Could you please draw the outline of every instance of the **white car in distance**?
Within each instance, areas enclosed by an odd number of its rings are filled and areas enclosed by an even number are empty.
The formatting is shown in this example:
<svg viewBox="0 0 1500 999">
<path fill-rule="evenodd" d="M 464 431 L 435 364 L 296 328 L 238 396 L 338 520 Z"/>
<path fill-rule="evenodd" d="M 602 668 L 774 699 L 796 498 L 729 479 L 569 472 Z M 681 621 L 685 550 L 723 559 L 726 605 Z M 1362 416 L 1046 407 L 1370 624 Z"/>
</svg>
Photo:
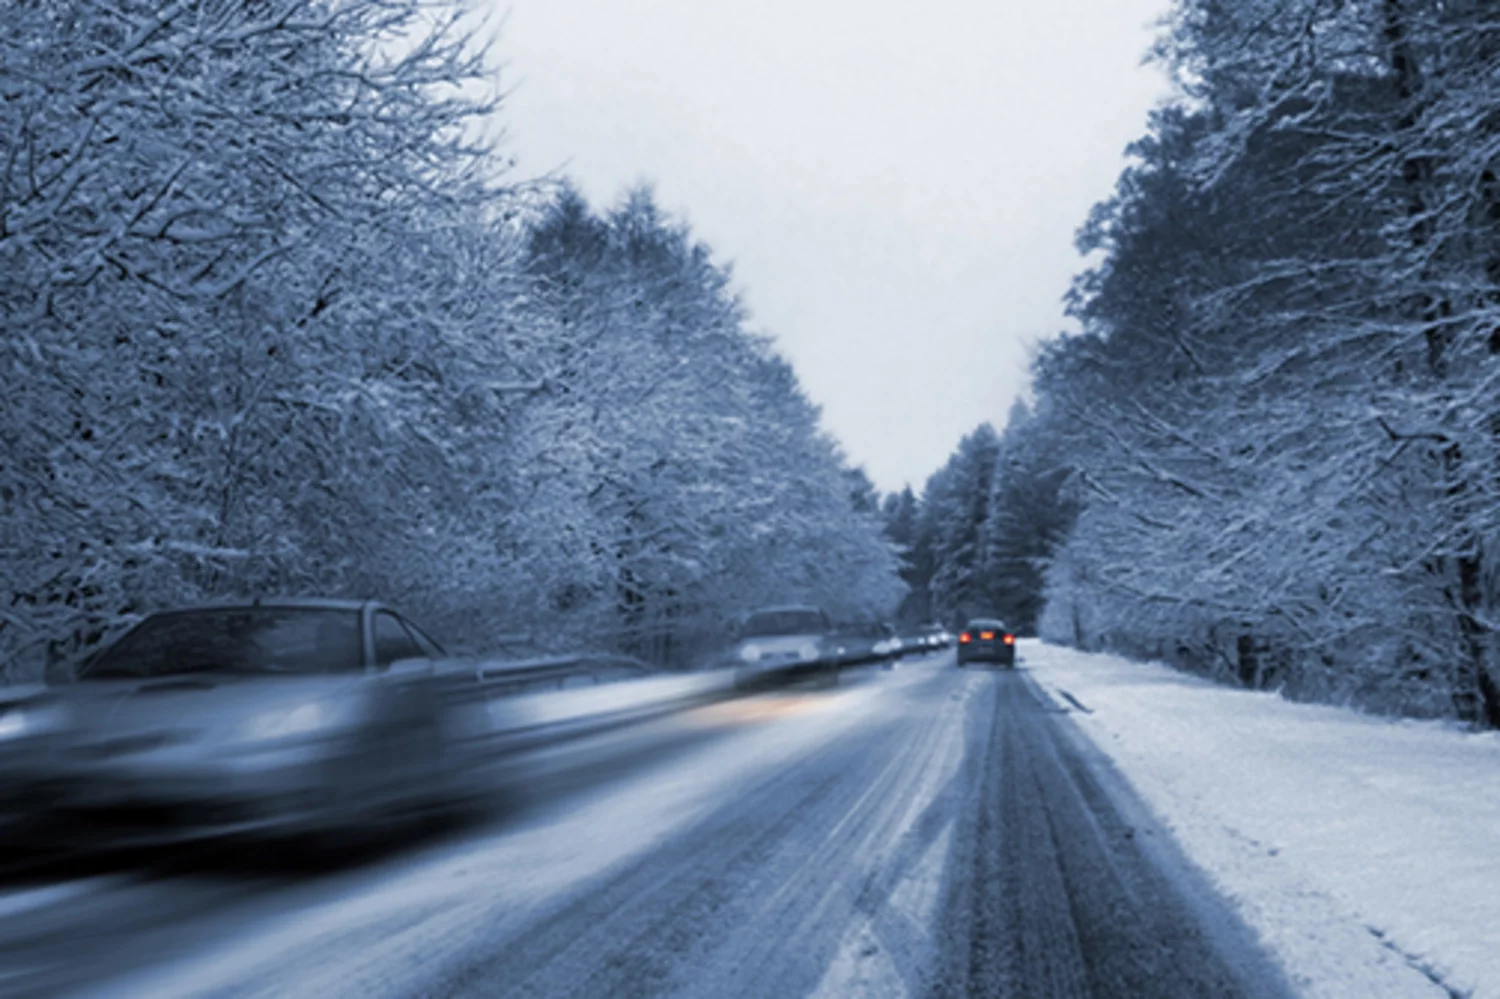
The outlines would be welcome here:
<svg viewBox="0 0 1500 999">
<path fill-rule="evenodd" d="M 767 685 L 807 678 L 837 682 L 838 668 L 836 650 L 830 645 L 834 624 L 822 609 L 814 606 L 793 605 L 760 609 L 750 613 L 739 624 L 732 653 L 738 673 L 737 684 L 742 686 Z"/>
</svg>

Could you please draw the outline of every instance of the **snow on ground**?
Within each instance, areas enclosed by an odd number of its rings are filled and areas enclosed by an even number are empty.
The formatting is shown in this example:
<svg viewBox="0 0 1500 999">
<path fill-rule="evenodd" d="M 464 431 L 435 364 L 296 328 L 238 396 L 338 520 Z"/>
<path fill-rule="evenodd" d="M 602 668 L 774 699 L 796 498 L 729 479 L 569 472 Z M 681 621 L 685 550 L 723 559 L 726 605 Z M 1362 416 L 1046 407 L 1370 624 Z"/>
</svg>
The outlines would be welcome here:
<svg viewBox="0 0 1500 999">
<path fill-rule="evenodd" d="M 1381 719 L 1339 708 L 1293 704 L 1273 694 L 1221 687 L 1161 666 L 1028 642 L 1020 650 L 1030 673 L 1114 763 L 1283 965 L 1293 983 L 1309 997 L 1461 996 L 1500 999 L 1500 733 L 1472 733 L 1452 724 Z"/>
</svg>

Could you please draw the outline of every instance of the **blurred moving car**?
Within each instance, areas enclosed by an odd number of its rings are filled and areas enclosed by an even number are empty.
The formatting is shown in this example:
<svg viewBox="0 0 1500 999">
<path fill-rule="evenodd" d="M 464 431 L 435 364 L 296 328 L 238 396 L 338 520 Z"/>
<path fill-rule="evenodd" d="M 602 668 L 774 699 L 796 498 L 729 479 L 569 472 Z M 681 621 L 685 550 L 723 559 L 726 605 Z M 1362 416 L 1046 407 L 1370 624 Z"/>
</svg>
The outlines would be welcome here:
<svg viewBox="0 0 1500 999">
<path fill-rule="evenodd" d="M 736 681 L 742 686 L 812 677 L 826 681 L 838 682 L 837 644 L 831 619 L 820 607 L 799 605 L 765 608 L 749 613 L 736 630 L 732 656 L 739 671 Z"/>
<path fill-rule="evenodd" d="M 150 615 L 84 665 L 75 681 L 7 709 L 0 733 L 6 776 L 36 812 L 67 820 L 101 841 L 162 842 L 238 833 L 355 832 L 446 806 L 469 726 L 480 722 L 471 698 L 450 688 L 471 681 L 471 673 L 441 671 L 444 650 L 410 621 L 377 602 L 301 599 L 194 608 Z"/>
<path fill-rule="evenodd" d="M 485 738 L 490 750 L 482 755 L 492 757 L 548 745 L 734 695 L 734 684 L 720 671 L 668 671 L 629 656 L 605 652 L 515 660 L 483 660 L 473 672 L 491 726 Z"/>
<path fill-rule="evenodd" d="M 992 618 L 977 618 L 969 621 L 958 636 L 957 663 L 960 668 L 971 662 L 989 662 L 1008 667 L 1015 667 L 1015 636 L 1001 620 Z"/>
<path fill-rule="evenodd" d="M 899 653 L 900 641 L 893 627 L 887 623 L 870 620 L 860 620 L 839 624 L 831 637 L 837 662 L 843 666 L 855 666 L 888 661 Z"/>
<path fill-rule="evenodd" d="M 911 641 L 898 635 L 893 626 L 887 625 L 882 627 L 886 634 L 885 640 L 879 645 L 877 650 L 883 658 L 891 660 L 899 659 L 909 651 L 915 651 L 915 646 Z"/>
<path fill-rule="evenodd" d="M 24 786 L 16 779 L 18 763 L 32 759 L 42 742 L 41 733 L 49 726 L 45 723 L 54 711 L 45 685 L 33 684 L 0 686 L 0 834 L 21 815 L 29 804 Z"/>
<path fill-rule="evenodd" d="M 933 623 L 922 626 L 920 630 L 920 637 L 924 647 L 930 650 L 938 650 L 946 648 L 953 643 L 953 635 L 940 624 Z"/>
</svg>

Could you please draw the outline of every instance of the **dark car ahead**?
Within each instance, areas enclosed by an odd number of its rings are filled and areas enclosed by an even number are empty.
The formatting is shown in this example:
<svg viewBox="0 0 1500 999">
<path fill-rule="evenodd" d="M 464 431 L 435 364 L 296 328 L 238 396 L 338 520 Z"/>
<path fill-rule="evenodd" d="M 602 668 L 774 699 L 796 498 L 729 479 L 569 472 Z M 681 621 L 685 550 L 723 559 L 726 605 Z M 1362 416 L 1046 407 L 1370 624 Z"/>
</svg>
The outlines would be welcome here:
<svg viewBox="0 0 1500 999">
<path fill-rule="evenodd" d="M 957 651 L 957 663 L 960 668 L 971 662 L 987 662 L 1006 667 L 1015 667 L 1015 635 L 1001 620 L 990 618 L 976 618 L 968 622 L 958 636 Z"/>
</svg>

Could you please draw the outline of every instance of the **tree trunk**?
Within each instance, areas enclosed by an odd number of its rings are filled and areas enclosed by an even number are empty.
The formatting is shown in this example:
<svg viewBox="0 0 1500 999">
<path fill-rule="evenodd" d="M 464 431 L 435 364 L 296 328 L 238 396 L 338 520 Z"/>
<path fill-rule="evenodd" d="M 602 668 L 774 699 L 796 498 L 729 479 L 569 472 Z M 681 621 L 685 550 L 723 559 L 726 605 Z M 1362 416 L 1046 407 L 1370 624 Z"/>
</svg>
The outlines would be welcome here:
<svg viewBox="0 0 1500 999">
<path fill-rule="evenodd" d="M 1500 686 L 1491 670 L 1490 658 L 1494 640 L 1493 631 L 1478 617 L 1484 608 L 1483 554 L 1477 549 L 1474 554 L 1459 558 L 1457 566 L 1459 579 L 1458 616 L 1463 656 L 1459 673 L 1459 688 L 1456 692 L 1456 706 L 1464 720 L 1478 723 L 1490 728 L 1500 728 Z"/>
<path fill-rule="evenodd" d="M 1236 641 L 1236 661 L 1238 678 L 1243 686 L 1253 689 L 1259 688 L 1260 671 L 1259 658 L 1253 637 L 1248 634 L 1240 634 Z"/>
<path fill-rule="evenodd" d="M 1483 548 L 1472 524 L 1466 522 L 1459 503 L 1467 489 L 1465 462 L 1460 445 L 1455 442 L 1443 447 L 1436 459 L 1457 519 L 1457 555 L 1454 560 L 1459 582 L 1456 599 L 1450 595 L 1460 637 L 1458 678 L 1454 695 L 1455 709 L 1461 719 L 1500 728 L 1500 695 L 1487 664 L 1491 635 L 1483 620 Z M 1410 43 L 1405 0 L 1385 0 L 1383 33 L 1390 48 L 1390 64 L 1401 105 L 1397 133 L 1413 133 L 1420 120 L 1424 82 Z M 1439 383 L 1449 379 L 1450 349 L 1453 343 L 1452 302 L 1445 296 L 1425 290 L 1441 286 L 1441 276 L 1425 266 L 1420 277 L 1422 287 L 1412 308 L 1424 325 L 1429 375 Z M 1407 213 L 1412 222 L 1407 236 L 1417 251 L 1427 250 L 1434 236 L 1434 222 L 1428 215 L 1428 198 L 1435 167 L 1429 155 L 1408 154 L 1402 159 L 1401 174 L 1407 193 Z"/>
</svg>

